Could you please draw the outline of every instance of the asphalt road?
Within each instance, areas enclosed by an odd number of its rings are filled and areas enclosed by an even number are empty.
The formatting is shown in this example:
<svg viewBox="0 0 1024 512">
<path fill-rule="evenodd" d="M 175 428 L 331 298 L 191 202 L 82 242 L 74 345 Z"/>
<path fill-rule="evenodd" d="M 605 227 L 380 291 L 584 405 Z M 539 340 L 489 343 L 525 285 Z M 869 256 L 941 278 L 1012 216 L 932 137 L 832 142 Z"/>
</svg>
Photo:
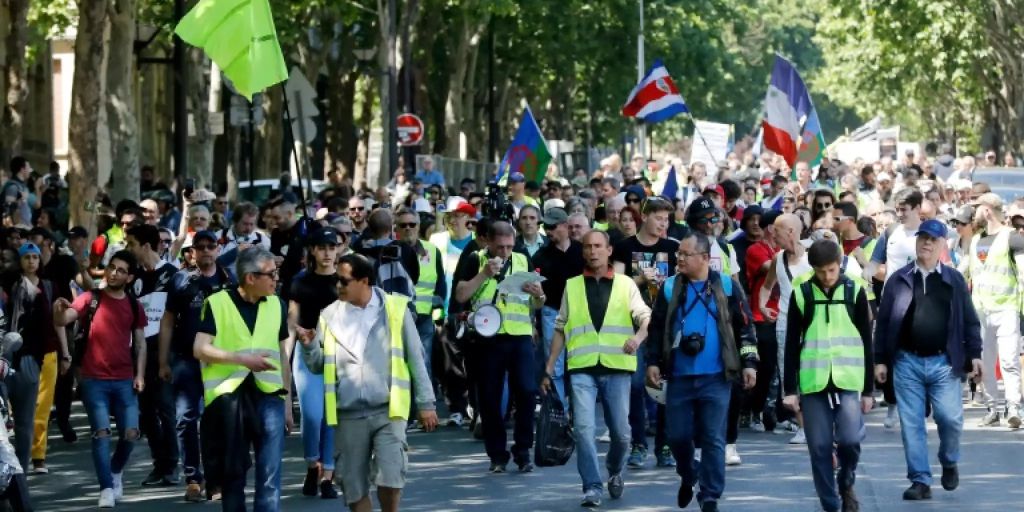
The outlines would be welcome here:
<svg viewBox="0 0 1024 512">
<path fill-rule="evenodd" d="M 884 411 L 875 411 L 868 416 L 868 435 L 863 447 L 856 487 L 863 511 L 1024 511 L 1024 431 L 974 427 L 983 410 L 969 407 L 962 441 L 961 486 L 956 492 L 944 492 L 936 481 L 933 500 L 913 504 L 901 501 L 901 493 L 908 485 L 899 432 L 883 429 Z M 467 429 L 444 428 L 432 434 L 414 432 L 409 435 L 411 468 L 401 509 L 409 511 L 578 511 L 581 492 L 574 459 L 561 468 L 539 468 L 531 474 L 489 474 L 482 443 L 473 439 Z M 771 511 L 819 511 L 810 476 L 806 446 L 787 445 L 788 436 L 742 430 L 739 445 L 744 464 L 727 469 L 726 492 L 720 504 L 721 510 Z M 85 418 L 79 414 L 74 418 L 82 439 L 73 444 L 64 444 L 53 427 L 48 463 L 50 475 L 30 476 L 30 488 L 37 511 L 77 511 L 95 509 L 98 492 L 85 431 Z M 601 509 L 631 511 L 673 510 L 679 480 L 672 469 L 654 468 L 653 455 L 644 470 L 627 470 L 625 494 L 620 500 L 605 500 Z M 137 444 L 125 476 L 125 498 L 115 510 L 146 512 L 218 509 L 219 503 L 189 504 L 182 501 L 183 488 L 142 488 L 138 484 L 149 470 L 148 448 L 144 442 Z M 286 439 L 284 487 L 281 509 L 288 511 L 343 511 L 343 502 L 302 497 L 300 490 L 304 473 L 300 437 L 295 433 Z M 930 425 L 929 439 L 933 471 L 940 472 L 935 456 L 937 441 L 934 425 Z M 602 454 L 608 445 L 599 444 Z"/>
</svg>

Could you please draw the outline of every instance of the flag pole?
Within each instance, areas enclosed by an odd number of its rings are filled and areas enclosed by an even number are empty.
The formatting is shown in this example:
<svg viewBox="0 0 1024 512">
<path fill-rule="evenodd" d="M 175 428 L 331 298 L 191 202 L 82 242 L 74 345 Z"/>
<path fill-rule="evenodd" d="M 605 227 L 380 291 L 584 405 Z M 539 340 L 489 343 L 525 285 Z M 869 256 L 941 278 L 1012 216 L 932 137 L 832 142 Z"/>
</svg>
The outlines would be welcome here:
<svg viewBox="0 0 1024 512">
<path fill-rule="evenodd" d="M 701 141 L 708 150 L 710 155 L 710 148 L 705 138 L 700 130 L 696 120 L 691 113 L 688 111 L 686 112 L 694 125 L 694 129 Z M 691 164 L 692 162 L 692 156 L 693 150 L 691 146 Z M 716 168 L 719 163 L 715 162 Z"/>
<path fill-rule="evenodd" d="M 295 161 L 297 173 L 299 189 L 299 198 L 302 205 L 302 216 L 307 216 L 307 210 L 311 205 L 306 204 L 305 195 L 302 184 L 302 168 L 296 146 L 296 141 L 294 132 L 292 128 L 292 122 L 294 119 L 291 114 L 287 91 L 285 88 L 286 80 L 281 85 L 282 94 L 284 98 L 284 104 L 288 121 L 286 125 L 291 141 L 291 151 Z"/>
</svg>

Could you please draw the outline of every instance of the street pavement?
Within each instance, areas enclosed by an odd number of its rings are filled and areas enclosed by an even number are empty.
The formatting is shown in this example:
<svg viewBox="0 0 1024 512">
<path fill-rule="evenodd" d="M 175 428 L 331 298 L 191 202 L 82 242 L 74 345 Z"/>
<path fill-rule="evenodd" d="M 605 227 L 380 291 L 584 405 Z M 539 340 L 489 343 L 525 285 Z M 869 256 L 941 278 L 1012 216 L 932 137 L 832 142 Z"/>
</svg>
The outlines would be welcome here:
<svg viewBox="0 0 1024 512">
<path fill-rule="evenodd" d="M 967 408 L 962 448 L 960 489 L 946 493 L 937 482 L 940 469 L 935 457 L 938 442 L 934 425 L 928 426 L 931 458 L 936 477 L 931 501 L 914 503 L 902 502 L 901 493 L 908 485 L 899 431 L 883 429 L 884 409 L 871 412 L 856 484 L 862 511 L 1024 511 L 1024 431 L 1011 431 L 1006 427 L 981 429 L 975 426 L 984 409 Z M 489 474 L 482 442 L 474 440 L 467 429 L 442 428 L 434 433 L 411 432 L 409 438 L 411 467 L 402 503 L 402 510 L 439 512 L 450 511 L 579 511 L 580 482 L 573 459 L 564 467 L 538 468 L 532 473 Z M 812 484 L 806 447 L 786 444 L 790 436 L 741 430 L 739 445 L 744 464 L 727 469 L 725 494 L 719 508 L 723 510 L 806 512 L 820 510 Z M 95 508 L 98 492 L 91 461 L 84 415 L 74 415 L 80 438 L 76 444 L 65 444 L 52 427 L 48 462 L 51 474 L 28 477 L 36 511 L 81 511 Z M 602 510 L 641 511 L 674 510 L 679 480 L 673 469 L 655 468 L 653 454 L 646 469 L 625 471 L 625 492 L 621 500 L 604 499 Z M 152 512 L 218 509 L 220 503 L 188 504 L 182 501 L 183 488 L 143 488 L 138 485 L 149 471 L 148 445 L 142 442 L 137 443 L 124 477 L 125 497 L 115 510 Z M 304 474 L 300 436 L 294 433 L 286 439 L 281 509 L 287 511 L 343 511 L 343 501 L 302 497 L 300 488 Z M 607 451 L 607 444 L 598 444 L 600 453 Z M 687 509 L 697 510 L 695 502 Z"/>
</svg>

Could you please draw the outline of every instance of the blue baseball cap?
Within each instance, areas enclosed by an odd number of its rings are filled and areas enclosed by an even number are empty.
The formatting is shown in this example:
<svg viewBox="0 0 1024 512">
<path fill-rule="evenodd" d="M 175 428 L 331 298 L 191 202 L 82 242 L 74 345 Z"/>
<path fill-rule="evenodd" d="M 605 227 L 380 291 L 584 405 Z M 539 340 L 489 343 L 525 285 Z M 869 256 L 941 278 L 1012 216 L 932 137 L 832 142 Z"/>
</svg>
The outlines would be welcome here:
<svg viewBox="0 0 1024 512">
<path fill-rule="evenodd" d="M 511 183 L 521 183 L 525 182 L 525 177 L 522 173 L 518 172 L 513 172 L 509 175 L 508 182 Z"/>
<path fill-rule="evenodd" d="M 940 221 L 935 219 L 931 219 L 923 222 L 920 226 L 916 234 L 917 235 L 925 234 L 926 235 L 935 238 L 946 238 L 947 230 L 945 225 Z"/>
<path fill-rule="evenodd" d="M 19 247 L 18 252 L 19 258 L 23 257 L 28 254 L 32 254 L 39 255 L 41 254 L 39 247 L 32 243 L 26 242 Z"/>
</svg>

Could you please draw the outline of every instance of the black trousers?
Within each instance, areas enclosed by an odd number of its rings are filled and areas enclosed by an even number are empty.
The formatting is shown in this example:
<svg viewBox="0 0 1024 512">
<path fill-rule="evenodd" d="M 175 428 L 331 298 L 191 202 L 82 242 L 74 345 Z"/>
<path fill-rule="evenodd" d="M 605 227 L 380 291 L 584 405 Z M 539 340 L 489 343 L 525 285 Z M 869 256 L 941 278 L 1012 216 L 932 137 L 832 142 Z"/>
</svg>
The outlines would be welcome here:
<svg viewBox="0 0 1024 512">
<path fill-rule="evenodd" d="M 176 469 L 179 459 L 179 450 L 177 434 L 177 423 L 173 384 L 159 378 L 159 355 L 156 342 L 147 342 L 147 360 L 146 379 L 144 391 L 139 395 L 139 423 L 140 429 L 147 439 L 153 461 L 153 469 L 163 474 L 169 474 Z"/>
<path fill-rule="evenodd" d="M 776 330 L 776 324 L 772 322 L 758 322 L 754 324 L 757 338 L 759 362 L 757 369 L 757 378 L 755 386 L 750 394 L 749 405 L 751 411 L 755 414 L 759 414 L 763 412 L 767 403 L 772 380 L 777 369 L 777 357 L 778 344 Z"/>
<path fill-rule="evenodd" d="M 533 439 L 534 414 L 538 389 L 535 351 L 531 335 L 515 336 L 502 334 L 478 343 L 474 350 L 478 359 L 480 396 L 478 405 L 483 423 L 483 429 L 486 451 L 492 463 L 505 464 L 511 458 L 517 463 L 529 462 Z M 515 407 L 513 442 L 511 454 L 507 448 L 507 436 L 501 404 L 506 376 L 508 380 L 511 401 Z"/>
</svg>

